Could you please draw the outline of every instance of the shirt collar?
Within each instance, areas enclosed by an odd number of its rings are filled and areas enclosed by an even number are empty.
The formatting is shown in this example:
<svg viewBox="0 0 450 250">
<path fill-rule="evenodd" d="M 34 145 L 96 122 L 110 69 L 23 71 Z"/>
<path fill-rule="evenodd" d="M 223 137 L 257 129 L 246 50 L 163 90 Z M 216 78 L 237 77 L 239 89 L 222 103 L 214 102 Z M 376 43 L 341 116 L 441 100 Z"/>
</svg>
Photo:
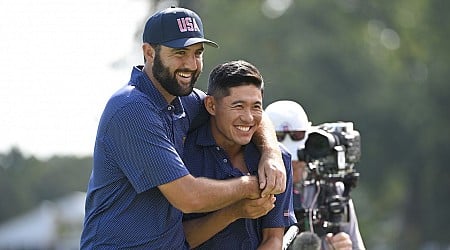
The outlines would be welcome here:
<svg viewBox="0 0 450 250">
<path fill-rule="evenodd" d="M 212 134 L 210 126 L 210 121 L 206 122 L 198 128 L 197 127 L 196 134 L 197 132 L 196 144 L 203 147 L 220 147 L 216 143 Z M 244 157 L 250 172 L 253 174 L 257 173 L 259 161 L 261 156 L 255 144 L 251 142 L 245 146 Z"/>
<path fill-rule="evenodd" d="M 143 70 L 143 65 L 139 65 L 134 67 L 133 68 L 129 85 L 135 86 L 136 88 L 147 96 L 148 96 L 150 100 L 153 100 L 154 104 L 161 110 L 168 110 L 173 112 L 176 117 L 181 118 L 185 116 L 184 108 L 182 103 L 179 97 L 176 97 L 169 105 L 162 95 L 156 88 L 145 72 Z"/>
<path fill-rule="evenodd" d="M 211 146 L 217 146 L 217 145 L 211 131 L 210 122 L 209 120 L 206 122 L 197 129 L 197 133 L 196 144 L 200 146 L 206 147 Z"/>
</svg>

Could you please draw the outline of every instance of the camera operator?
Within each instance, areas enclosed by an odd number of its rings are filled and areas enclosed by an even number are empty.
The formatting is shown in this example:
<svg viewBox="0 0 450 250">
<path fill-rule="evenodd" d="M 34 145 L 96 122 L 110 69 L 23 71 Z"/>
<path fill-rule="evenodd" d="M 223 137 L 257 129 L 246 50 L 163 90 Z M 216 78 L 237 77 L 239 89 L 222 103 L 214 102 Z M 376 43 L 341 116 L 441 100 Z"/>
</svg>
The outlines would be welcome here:
<svg viewBox="0 0 450 250">
<path fill-rule="evenodd" d="M 301 105 L 293 101 L 285 100 L 281 100 L 268 105 L 265 110 L 276 130 L 277 134 L 277 139 L 288 149 L 292 156 L 294 204 L 294 208 L 298 213 L 298 218 L 300 215 L 300 211 L 305 211 L 305 209 L 314 209 L 318 207 L 315 202 L 316 194 L 318 193 L 317 186 L 312 183 L 307 183 L 305 180 L 307 174 L 305 161 L 299 160 L 297 153 L 298 150 L 304 148 L 310 126 L 307 115 Z M 334 235 L 329 233 L 321 237 L 322 244 L 322 249 L 365 249 L 365 247 L 359 231 L 358 222 L 352 200 L 350 198 L 349 203 L 349 222 L 340 227 L 340 232 Z M 303 247 L 302 240 L 298 235 L 291 245 L 289 249 L 315 249 L 313 248 Z M 305 230 L 300 224 L 301 230 Z M 301 217 L 296 219 L 301 221 Z M 343 189 L 338 191 L 343 192 Z"/>
</svg>

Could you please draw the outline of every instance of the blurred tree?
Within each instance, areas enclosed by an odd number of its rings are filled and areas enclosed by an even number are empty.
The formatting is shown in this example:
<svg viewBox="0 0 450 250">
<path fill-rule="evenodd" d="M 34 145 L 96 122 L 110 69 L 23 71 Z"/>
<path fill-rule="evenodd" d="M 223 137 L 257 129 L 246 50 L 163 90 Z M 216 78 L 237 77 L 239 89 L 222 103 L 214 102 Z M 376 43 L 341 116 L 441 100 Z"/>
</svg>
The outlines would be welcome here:
<svg viewBox="0 0 450 250">
<path fill-rule="evenodd" d="M 24 157 L 18 148 L 14 148 L 8 153 L 4 154 L 0 154 L 0 200 L 5 201 L 0 203 L 0 222 L 5 220 L 11 217 L 16 216 L 36 206 L 43 200 L 53 200 L 75 191 L 81 191 L 85 193 L 91 170 L 92 157 L 80 157 L 64 156 L 55 157 L 45 160 L 39 160 L 33 157 Z"/>
<path fill-rule="evenodd" d="M 359 1 L 355 0 L 316 1 L 284 0 L 214 1 L 198 0 L 194 1 L 180 1 L 180 6 L 194 9 L 202 18 L 207 37 L 219 43 L 219 50 L 206 46 L 204 72 L 199 79 L 198 88 L 206 89 L 207 75 L 214 66 L 227 60 L 242 59 L 250 61 L 260 68 L 265 78 L 265 105 L 279 99 L 291 99 L 302 103 L 314 124 L 336 120 L 353 121 L 362 136 L 362 158 L 358 168 L 362 176 L 357 188 L 352 191 L 360 221 L 360 227 L 368 249 L 446 249 L 449 245 L 450 216 L 446 212 L 450 210 L 450 186 L 448 181 L 450 174 L 444 163 L 450 161 L 449 133 L 450 121 L 447 108 L 450 104 L 450 71 L 449 16 L 450 2 L 442 0 Z M 91 168 L 91 157 L 59 157 L 43 160 L 23 156 L 18 148 L 13 148 L 10 152 L 0 155 L 0 197 L 4 202 L 0 203 L 0 221 L 30 208 L 42 199 L 49 199 L 73 191 L 85 191 Z M 150 1 L 150 13 L 171 1 Z"/>
<path fill-rule="evenodd" d="M 359 187 L 354 190 L 356 197 L 366 197 L 360 203 L 364 210 L 358 210 L 364 223 L 361 227 L 369 249 L 375 246 L 390 246 L 396 249 L 417 249 L 433 244 L 448 246 L 449 217 L 446 213 L 450 207 L 448 199 L 450 190 L 444 164 L 448 159 L 450 133 L 443 132 L 450 124 L 447 108 L 449 104 L 448 64 L 450 59 L 448 40 L 448 2 L 440 0 L 384 1 L 373 2 L 340 0 L 332 1 L 249 1 L 230 2 L 202 1 L 183 2 L 202 16 L 207 36 L 218 42 L 221 47 L 217 50 L 208 48 L 205 57 L 205 71 L 198 86 L 204 90 L 208 73 L 216 64 L 233 59 L 247 59 L 260 68 L 266 80 L 265 100 L 266 104 L 278 99 L 292 99 L 302 103 L 315 124 L 327 121 L 344 120 L 353 121 L 362 134 L 363 154 L 359 169 L 362 174 Z"/>
</svg>

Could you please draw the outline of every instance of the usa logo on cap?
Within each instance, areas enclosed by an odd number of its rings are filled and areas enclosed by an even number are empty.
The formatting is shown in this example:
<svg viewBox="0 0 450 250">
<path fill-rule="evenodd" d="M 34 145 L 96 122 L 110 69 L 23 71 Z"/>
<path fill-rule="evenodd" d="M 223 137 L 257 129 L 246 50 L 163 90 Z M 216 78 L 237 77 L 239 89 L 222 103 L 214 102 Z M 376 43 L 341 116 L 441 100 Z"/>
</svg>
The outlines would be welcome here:
<svg viewBox="0 0 450 250">
<path fill-rule="evenodd" d="M 186 47 L 198 43 L 205 43 L 215 47 L 219 47 L 216 43 L 210 40 L 204 38 L 203 25 L 199 16 L 194 12 L 188 9 L 182 8 L 172 7 L 157 12 L 148 19 L 145 26 L 143 36 L 143 43 L 160 44 L 168 47 L 177 48 Z"/>
<path fill-rule="evenodd" d="M 183 18 L 178 18 L 177 21 L 180 32 L 193 31 L 200 31 L 196 21 L 190 17 L 187 17 Z"/>
</svg>

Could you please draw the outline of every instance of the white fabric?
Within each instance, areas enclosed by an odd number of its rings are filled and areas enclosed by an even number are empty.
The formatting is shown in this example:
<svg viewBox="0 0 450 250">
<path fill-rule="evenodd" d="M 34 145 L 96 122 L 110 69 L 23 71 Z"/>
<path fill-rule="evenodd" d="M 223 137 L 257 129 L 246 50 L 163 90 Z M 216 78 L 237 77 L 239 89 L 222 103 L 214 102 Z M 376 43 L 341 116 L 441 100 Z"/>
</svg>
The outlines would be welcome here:
<svg viewBox="0 0 450 250">
<path fill-rule="evenodd" d="M 305 138 L 299 141 L 293 141 L 288 134 L 281 143 L 288 149 L 292 156 L 292 160 L 298 160 L 297 154 L 297 150 L 304 148 L 304 145 L 307 138 L 307 132 L 310 127 L 310 123 L 306 113 L 301 105 L 293 101 L 287 100 L 281 100 L 272 103 L 266 107 L 265 112 L 269 117 L 276 131 L 306 131 Z"/>
</svg>

